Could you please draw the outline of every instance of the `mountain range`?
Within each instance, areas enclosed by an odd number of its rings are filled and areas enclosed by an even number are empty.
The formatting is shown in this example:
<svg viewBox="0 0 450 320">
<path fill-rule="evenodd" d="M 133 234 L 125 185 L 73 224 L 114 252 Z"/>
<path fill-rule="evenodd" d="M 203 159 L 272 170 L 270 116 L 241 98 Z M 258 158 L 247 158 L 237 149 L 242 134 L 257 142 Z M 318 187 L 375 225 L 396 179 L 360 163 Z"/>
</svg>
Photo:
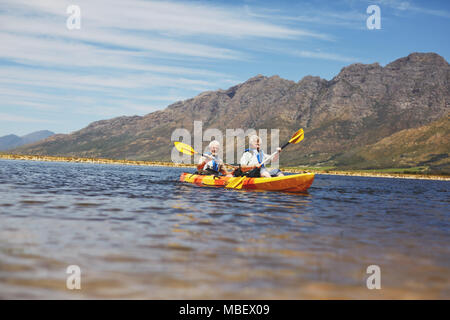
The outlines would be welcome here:
<svg viewBox="0 0 450 320">
<path fill-rule="evenodd" d="M 374 169 L 425 166 L 431 171 L 450 172 L 450 163 L 448 155 L 450 148 L 450 66 L 444 58 L 435 53 L 413 53 L 383 66 L 377 64 L 354 64 L 344 67 L 331 81 L 309 75 L 297 82 L 274 76 L 268 77 L 259 75 L 228 89 L 204 92 L 193 98 L 171 104 L 165 109 L 142 116 L 126 116 L 94 122 L 81 130 L 68 134 L 57 134 L 37 143 L 15 149 L 15 153 L 24 154 L 53 155 L 138 160 L 169 161 L 172 149 L 171 134 L 177 128 L 184 128 L 193 133 L 193 121 L 202 121 L 204 131 L 209 128 L 218 128 L 224 133 L 227 128 L 280 129 L 280 144 L 289 139 L 290 135 L 301 127 L 305 129 L 305 139 L 299 144 L 286 148 L 280 160 L 281 165 L 331 166 L 346 169 Z"/>
<path fill-rule="evenodd" d="M 5 150 L 12 149 L 24 145 L 36 142 L 51 136 L 55 133 L 47 130 L 40 130 L 42 131 L 37 131 L 20 137 L 13 134 L 7 135 L 0 137 L 0 150 L 4 151 Z"/>
</svg>

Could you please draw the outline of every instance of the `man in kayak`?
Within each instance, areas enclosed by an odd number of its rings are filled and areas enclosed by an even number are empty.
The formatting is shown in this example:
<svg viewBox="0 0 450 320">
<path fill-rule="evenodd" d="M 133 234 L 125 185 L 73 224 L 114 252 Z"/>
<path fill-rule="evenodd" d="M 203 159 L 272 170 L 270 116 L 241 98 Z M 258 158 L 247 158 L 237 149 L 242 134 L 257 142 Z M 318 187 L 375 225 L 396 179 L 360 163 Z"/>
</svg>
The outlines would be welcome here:
<svg viewBox="0 0 450 320">
<path fill-rule="evenodd" d="M 199 174 L 210 175 L 218 175 L 221 173 L 228 177 L 233 177 L 226 169 L 224 165 L 222 160 L 218 156 L 220 145 L 218 141 L 214 140 L 210 142 L 208 147 L 211 152 L 205 152 L 206 157 L 204 156 L 201 157 L 197 166 L 197 171 Z"/>
<path fill-rule="evenodd" d="M 245 150 L 245 151 L 241 158 L 240 163 L 241 168 L 242 172 L 246 172 L 251 170 L 248 176 L 257 177 L 267 177 L 284 176 L 284 174 L 278 169 L 269 170 L 261 163 L 270 156 L 266 154 L 260 148 L 260 138 L 256 135 L 252 135 L 249 140 L 250 149 Z M 277 153 L 271 161 L 276 161 L 282 148 L 277 148 L 278 154 Z"/>
</svg>

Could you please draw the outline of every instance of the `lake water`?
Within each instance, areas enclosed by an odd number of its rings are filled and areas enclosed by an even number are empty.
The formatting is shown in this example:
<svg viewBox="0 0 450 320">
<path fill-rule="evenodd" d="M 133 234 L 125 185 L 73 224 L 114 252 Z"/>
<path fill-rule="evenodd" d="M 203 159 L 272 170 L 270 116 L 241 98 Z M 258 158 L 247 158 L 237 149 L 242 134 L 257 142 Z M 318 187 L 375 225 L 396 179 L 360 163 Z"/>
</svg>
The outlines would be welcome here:
<svg viewBox="0 0 450 320">
<path fill-rule="evenodd" d="M 60 298 L 65 299 L 94 298 L 211 299 L 278 299 L 329 298 L 359 299 L 402 298 L 427 298 L 450 299 L 450 244 L 449 181 L 439 181 L 318 175 L 307 194 L 289 194 L 273 192 L 260 192 L 201 187 L 178 182 L 180 173 L 187 169 L 176 168 L 0 160 L 0 298 Z M 81 270 L 81 290 L 66 289 L 66 267 L 77 264 Z M 381 289 L 369 290 L 366 285 L 368 265 L 379 265 L 381 273 Z"/>
</svg>

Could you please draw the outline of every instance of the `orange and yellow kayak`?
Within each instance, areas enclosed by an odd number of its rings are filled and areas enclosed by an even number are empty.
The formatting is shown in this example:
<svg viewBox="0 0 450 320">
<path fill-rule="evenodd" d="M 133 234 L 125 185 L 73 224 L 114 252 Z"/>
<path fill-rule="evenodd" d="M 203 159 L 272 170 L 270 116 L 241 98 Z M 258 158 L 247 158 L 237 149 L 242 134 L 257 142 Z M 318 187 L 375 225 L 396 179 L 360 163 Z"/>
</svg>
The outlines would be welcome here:
<svg viewBox="0 0 450 320">
<path fill-rule="evenodd" d="M 245 178 L 242 183 L 242 189 L 253 190 L 282 191 L 287 192 L 306 192 L 313 182 L 314 178 L 314 173 L 303 173 L 301 174 L 297 174 L 279 177 L 265 178 Z M 201 186 L 212 186 L 223 187 L 236 181 L 235 179 L 242 179 L 239 177 L 216 177 L 212 175 L 199 175 L 187 173 L 182 173 L 179 181 L 191 183 Z"/>
</svg>

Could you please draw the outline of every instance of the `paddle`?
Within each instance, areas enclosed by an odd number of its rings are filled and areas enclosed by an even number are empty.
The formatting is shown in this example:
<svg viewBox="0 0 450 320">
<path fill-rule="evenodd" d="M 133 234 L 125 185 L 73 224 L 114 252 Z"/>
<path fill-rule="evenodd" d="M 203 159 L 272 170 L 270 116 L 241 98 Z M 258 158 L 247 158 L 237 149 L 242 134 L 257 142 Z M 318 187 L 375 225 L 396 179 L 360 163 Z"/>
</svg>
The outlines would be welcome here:
<svg viewBox="0 0 450 320">
<path fill-rule="evenodd" d="M 304 136 L 305 138 L 305 132 L 304 134 L 303 129 L 301 129 L 294 133 L 289 141 L 284 144 L 281 148 L 282 150 L 288 146 L 290 144 L 294 144 L 298 143 L 303 140 Z M 256 168 L 251 170 L 257 170 L 255 169 L 260 168 L 264 165 L 272 160 L 278 153 L 278 151 L 277 151 L 273 153 Z M 237 181 L 232 185 L 236 185 L 235 189 L 241 189 L 242 185 L 238 184 L 242 181 Z"/>
<path fill-rule="evenodd" d="M 241 177 L 236 177 L 235 179 L 231 178 L 229 183 L 225 186 L 225 188 L 238 189 L 242 189 L 243 184 L 242 183 L 246 177 L 247 176 L 243 176 Z"/>
<path fill-rule="evenodd" d="M 303 140 L 304 138 L 304 132 L 302 128 L 295 133 L 294 134 L 289 141 L 284 144 L 281 148 L 282 149 L 283 149 L 290 144 L 296 144 Z M 265 160 L 262 162 L 260 166 L 264 165 L 269 162 L 277 155 L 278 151 L 274 153 Z"/>
<path fill-rule="evenodd" d="M 175 147 L 179 152 L 190 155 L 199 154 L 204 157 L 207 157 L 211 159 L 216 159 L 212 156 L 207 154 L 201 154 L 197 152 L 190 146 L 184 143 L 176 141 L 177 142 L 174 142 Z M 226 163 L 223 164 L 234 169 L 237 167 Z"/>
</svg>

